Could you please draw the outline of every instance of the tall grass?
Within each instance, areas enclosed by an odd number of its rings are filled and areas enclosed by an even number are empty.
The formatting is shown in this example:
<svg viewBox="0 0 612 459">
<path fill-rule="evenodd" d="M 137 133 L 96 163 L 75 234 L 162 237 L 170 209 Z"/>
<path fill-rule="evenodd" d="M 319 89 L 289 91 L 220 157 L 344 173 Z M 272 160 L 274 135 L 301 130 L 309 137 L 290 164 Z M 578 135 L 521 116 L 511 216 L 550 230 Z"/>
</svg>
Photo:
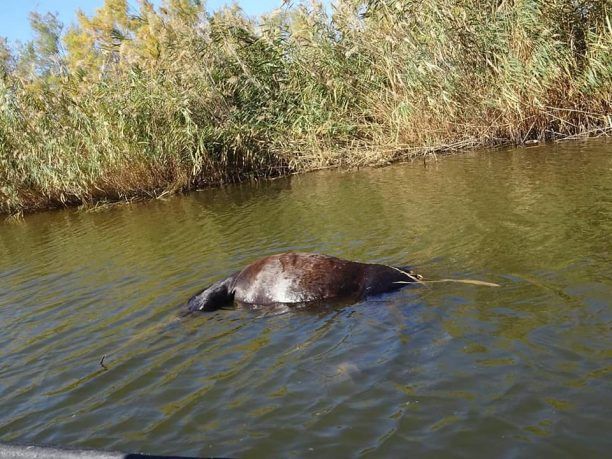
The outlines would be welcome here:
<svg viewBox="0 0 612 459">
<path fill-rule="evenodd" d="M 434 151 L 480 145 L 521 142 L 609 132 L 612 128 L 612 27 L 608 0 L 428 0 L 421 2 L 389 0 L 337 0 L 329 9 L 315 3 L 281 9 L 261 18 L 247 18 L 235 7 L 210 14 L 196 0 L 169 0 L 158 10 L 142 0 L 139 11 L 127 12 L 125 0 L 106 0 L 105 8 L 92 18 L 81 17 L 80 25 L 61 35 L 57 23 L 38 15 L 38 40 L 9 57 L 0 45 L 0 213 L 16 213 L 62 205 L 153 196 L 254 177 L 264 177 L 325 167 L 379 164 Z"/>
</svg>

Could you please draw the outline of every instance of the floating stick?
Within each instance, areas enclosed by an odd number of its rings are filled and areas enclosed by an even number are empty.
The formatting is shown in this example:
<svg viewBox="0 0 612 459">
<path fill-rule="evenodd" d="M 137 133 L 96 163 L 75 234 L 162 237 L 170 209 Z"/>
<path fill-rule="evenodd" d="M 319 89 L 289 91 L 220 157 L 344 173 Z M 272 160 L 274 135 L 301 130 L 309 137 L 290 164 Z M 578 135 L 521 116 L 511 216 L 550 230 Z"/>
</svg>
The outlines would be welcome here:
<svg viewBox="0 0 612 459">
<path fill-rule="evenodd" d="M 404 284 L 421 283 L 423 284 L 428 283 L 437 283 L 448 282 L 468 284 L 474 285 L 494 287 L 500 287 L 500 285 L 498 284 L 484 281 L 468 279 L 441 279 L 437 280 L 415 280 L 414 282 L 402 281 L 398 281 L 394 283 Z"/>
</svg>

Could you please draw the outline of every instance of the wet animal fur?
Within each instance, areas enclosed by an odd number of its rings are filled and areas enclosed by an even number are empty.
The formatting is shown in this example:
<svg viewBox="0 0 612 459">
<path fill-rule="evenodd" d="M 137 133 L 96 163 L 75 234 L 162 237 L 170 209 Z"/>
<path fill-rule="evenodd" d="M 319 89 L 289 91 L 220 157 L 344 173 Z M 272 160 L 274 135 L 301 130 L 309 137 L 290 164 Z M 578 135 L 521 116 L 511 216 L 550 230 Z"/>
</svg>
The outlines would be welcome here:
<svg viewBox="0 0 612 459">
<path fill-rule="evenodd" d="M 213 284 L 190 299 L 187 306 L 190 311 L 212 311 L 235 302 L 250 305 L 262 305 L 304 303 L 330 299 L 350 299 L 358 300 L 367 296 L 396 290 L 414 282 L 420 282 L 421 277 L 406 269 L 377 264 L 360 263 L 316 253 L 285 253 L 266 257 L 256 261 L 230 276 Z"/>
</svg>

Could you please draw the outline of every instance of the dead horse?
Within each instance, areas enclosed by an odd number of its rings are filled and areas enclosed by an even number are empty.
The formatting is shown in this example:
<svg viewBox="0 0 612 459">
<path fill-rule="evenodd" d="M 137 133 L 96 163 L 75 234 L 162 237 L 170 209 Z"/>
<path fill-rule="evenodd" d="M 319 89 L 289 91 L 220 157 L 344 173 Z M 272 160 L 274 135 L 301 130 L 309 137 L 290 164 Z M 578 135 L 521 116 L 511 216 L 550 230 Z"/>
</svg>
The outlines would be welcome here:
<svg viewBox="0 0 612 459">
<path fill-rule="evenodd" d="M 392 291 L 403 287 L 410 283 L 419 282 L 422 277 L 406 268 L 398 268 L 384 265 L 355 262 L 317 253 L 296 253 L 290 252 L 261 258 L 225 279 L 216 282 L 191 298 L 187 305 L 189 311 L 212 311 L 230 304 L 234 301 L 248 305 L 263 305 L 305 303 L 331 299 L 360 299 L 367 296 Z"/>
</svg>

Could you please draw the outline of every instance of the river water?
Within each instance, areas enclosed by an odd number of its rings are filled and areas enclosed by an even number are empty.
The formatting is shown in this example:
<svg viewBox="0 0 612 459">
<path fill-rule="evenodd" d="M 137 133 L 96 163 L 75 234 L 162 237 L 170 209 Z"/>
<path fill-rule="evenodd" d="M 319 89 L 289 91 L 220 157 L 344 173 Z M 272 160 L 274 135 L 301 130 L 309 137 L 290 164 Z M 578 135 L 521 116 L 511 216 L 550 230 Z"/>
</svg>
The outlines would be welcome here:
<svg viewBox="0 0 612 459">
<path fill-rule="evenodd" d="M 604 456 L 612 449 L 612 143 L 592 141 L 476 153 L 351 172 L 319 172 L 274 181 L 207 190 L 159 201 L 85 211 L 54 211 L 0 225 L 0 441 L 164 454 L 245 457 L 399 457 L 527 457 Z M 191 294 L 261 256 L 290 250 L 315 251 L 360 261 L 411 264 L 427 278 L 469 278 L 499 283 L 499 288 L 447 283 L 405 289 L 350 305 L 322 307 L 279 314 L 233 309 L 179 319 L 176 314 Z"/>
</svg>

